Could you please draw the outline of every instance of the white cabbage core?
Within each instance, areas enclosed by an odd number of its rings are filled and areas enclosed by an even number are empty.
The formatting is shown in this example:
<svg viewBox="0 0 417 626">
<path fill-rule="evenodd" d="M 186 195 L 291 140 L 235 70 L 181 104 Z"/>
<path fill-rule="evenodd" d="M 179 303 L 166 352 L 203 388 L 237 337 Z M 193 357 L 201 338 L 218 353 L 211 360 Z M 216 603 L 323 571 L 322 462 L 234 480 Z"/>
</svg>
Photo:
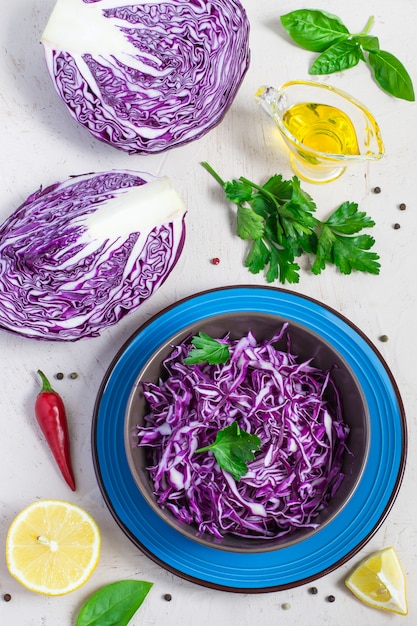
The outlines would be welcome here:
<svg viewBox="0 0 417 626">
<path fill-rule="evenodd" d="M 65 51 L 74 55 L 87 53 L 94 54 L 112 54 L 119 55 L 124 54 L 135 55 L 135 48 L 116 26 L 117 20 L 106 19 L 103 14 L 103 10 L 129 4 L 124 0 L 105 0 L 95 3 L 85 3 L 80 0 L 57 0 L 56 4 L 41 38 L 41 42 L 58 51 Z"/>
<path fill-rule="evenodd" d="M 105 240 L 109 238 L 113 239 L 118 236 L 123 237 L 135 232 L 146 232 L 164 224 L 171 223 L 186 212 L 186 207 L 171 182 L 166 176 L 151 181 L 141 186 L 129 187 L 123 192 L 101 204 L 97 210 L 87 216 L 85 223 L 88 229 L 89 236 L 94 239 Z"/>
</svg>

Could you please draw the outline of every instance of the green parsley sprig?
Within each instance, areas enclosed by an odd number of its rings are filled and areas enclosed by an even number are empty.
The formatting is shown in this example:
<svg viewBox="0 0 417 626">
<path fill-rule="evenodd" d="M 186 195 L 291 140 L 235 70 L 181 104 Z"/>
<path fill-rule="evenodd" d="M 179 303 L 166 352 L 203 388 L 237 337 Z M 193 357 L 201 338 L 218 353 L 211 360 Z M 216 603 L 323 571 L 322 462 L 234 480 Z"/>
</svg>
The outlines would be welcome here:
<svg viewBox="0 0 417 626">
<path fill-rule="evenodd" d="M 337 266 L 342 274 L 349 274 L 354 270 L 375 274 L 379 274 L 380 266 L 378 253 L 370 251 L 376 241 L 368 234 L 358 234 L 362 229 L 374 226 L 375 222 L 364 212 L 358 210 L 358 204 L 346 201 L 336 209 L 325 222 L 321 221 L 313 215 L 316 210 L 316 205 L 310 195 L 301 188 L 300 181 L 295 175 L 291 180 L 284 180 L 281 175 L 273 175 L 264 185 L 260 186 L 243 177 L 225 183 L 208 163 L 203 161 L 202 165 L 224 189 L 227 199 L 237 205 L 237 217 L 236 222 L 237 234 L 240 238 L 251 241 L 250 248 L 245 260 L 245 265 L 251 273 L 256 274 L 265 269 L 266 282 L 298 283 L 300 267 L 295 259 L 305 253 L 313 255 L 312 273 L 318 275 L 329 263 Z"/>
<path fill-rule="evenodd" d="M 195 454 L 207 451 L 212 451 L 219 466 L 230 473 L 236 480 L 240 480 L 242 476 L 246 475 L 248 469 L 247 464 L 255 458 L 254 452 L 260 448 L 261 442 L 259 437 L 240 429 L 236 421 L 231 424 L 218 431 L 214 443 L 210 445 L 196 450 Z"/>
<path fill-rule="evenodd" d="M 393 54 L 380 49 L 379 39 L 369 33 L 375 17 L 370 17 L 364 29 L 358 33 L 351 33 L 339 17 L 325 11 L 306 9 L 299 9 L 281 16 L 281 23 L 292 39 L 301 47 L 307 50 L 320 53 L 313 62 L 309 70 L 310 75 L 323 75 L 345 70 L 355 66 L 361 61 L 368 64 L 378 85 L 392 96 L 414 102 L 415 96 L 412 81 L 405 67 Z"/>
<path fill-rule="evenodd" d="M 201 363 L 216 364 L 225 363 L 230 357 L 230 349 L 228 343 L 223 343 L 213 338 L 202 332 L 199 332 L 198 335 L 192 338 L 191 342 L 194 347 L 190 351 L 188 356 L 184 360 L 184 364 L 197 364 Z"/>
</svg>

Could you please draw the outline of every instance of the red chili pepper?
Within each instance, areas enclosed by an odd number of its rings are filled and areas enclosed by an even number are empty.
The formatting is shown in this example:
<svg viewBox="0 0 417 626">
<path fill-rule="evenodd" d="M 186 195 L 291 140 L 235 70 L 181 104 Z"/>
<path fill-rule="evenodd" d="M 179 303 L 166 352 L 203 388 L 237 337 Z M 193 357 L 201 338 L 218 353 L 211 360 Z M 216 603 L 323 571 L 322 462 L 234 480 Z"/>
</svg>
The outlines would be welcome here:
<svg viewBox="0 0 417 626">
<path fill-rule="evenodd" d="M 37 370 L 42 382 L 42 388 L 36 399 L 35 406 L 35 412 L 38 423 L 43 433 L 54 456 L 64 478 L 71 489 L 75 492 L 76 486 L 72 466 L 70 454 L 70 445 L 66 413 L 63 401 L 57 392 L 53 390 L 50 383 L 41 370 Z"/>
</svg>

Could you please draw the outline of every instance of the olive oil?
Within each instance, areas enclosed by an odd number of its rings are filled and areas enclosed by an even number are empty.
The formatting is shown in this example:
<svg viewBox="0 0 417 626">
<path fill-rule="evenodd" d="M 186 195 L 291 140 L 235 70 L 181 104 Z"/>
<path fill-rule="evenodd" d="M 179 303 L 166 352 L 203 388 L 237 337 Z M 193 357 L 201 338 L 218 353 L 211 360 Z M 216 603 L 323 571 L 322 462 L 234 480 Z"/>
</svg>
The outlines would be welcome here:
<svg viewBox="0 0 417 626">
<path fill-rule="evenodd" d="M 305 146 L 313 150 L 329 154 L 358 155 L 360 151 L 354 126 L 349 117 L 341 110 L 330 105 L 315 103 L 302 103 L 290 107 L 283 117 L 283 122 L 292 135 Z"/>
</svg>

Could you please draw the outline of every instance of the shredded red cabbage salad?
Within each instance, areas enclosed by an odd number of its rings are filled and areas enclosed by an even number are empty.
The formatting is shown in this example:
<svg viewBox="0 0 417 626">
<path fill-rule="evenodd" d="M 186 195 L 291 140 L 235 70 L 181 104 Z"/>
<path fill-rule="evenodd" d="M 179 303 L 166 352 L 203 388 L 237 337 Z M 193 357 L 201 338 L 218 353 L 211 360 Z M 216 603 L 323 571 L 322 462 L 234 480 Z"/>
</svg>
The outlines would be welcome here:
<svg viewBox="0 0 417 626">
<path fill-rule="evenodd" d="M 239 340 L 219 339 L 229 343 L 231 357 L 225 364 L 215 365 L 206 364 L 186 365 L 184 361 L 192 346 L 188 339 L 175 348 L 163 364 L 166 375 L 156 383 L 143 382 L 144 395 L 150 407 L 143 426 L 137 425 L 138 445 L 149 447 L 149 471 L 158 505 L 170 510 L 179 521 L 197 525 L 199 532 L 222 538 L 227 534 L 247 537 L 271 539 L 290 534 L 300 528 L 315 528 L 319 524 L 314 520 L 336 492 L 343 479 L 342 464 L 349 428 L 343 420 L 340 397 L 329 371 L 325 372 L 313 366 L 310 359 L 299 364 L 297 356 L 291 354 L 289 337 L 286 351 L 277 350 L 273 345 L 285 336 L 288 324 L 284 324 L 280 331 L 269 340 L 258 342 L 250 332 Z M 196 449 L 212 444 L 218 431 L 236 421 L 241 429 L 258 436 L 262 445 L 249 464 L 247 473 L 238 481 L 219 467 L 211 451 L 195 454 Z"/>
</svg>

